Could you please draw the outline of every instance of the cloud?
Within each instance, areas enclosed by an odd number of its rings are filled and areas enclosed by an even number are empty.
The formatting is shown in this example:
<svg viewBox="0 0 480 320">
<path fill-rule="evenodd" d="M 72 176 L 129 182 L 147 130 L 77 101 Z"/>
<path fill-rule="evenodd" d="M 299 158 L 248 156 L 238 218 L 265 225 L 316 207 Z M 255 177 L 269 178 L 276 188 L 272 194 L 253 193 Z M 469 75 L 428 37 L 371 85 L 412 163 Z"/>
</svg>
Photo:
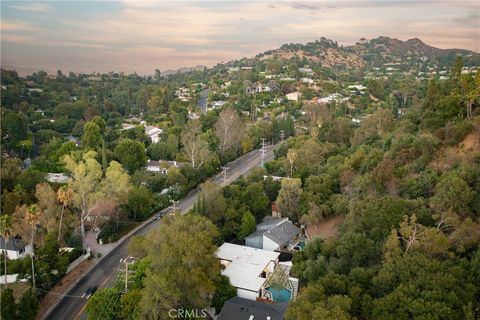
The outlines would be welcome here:
<svg viewBox="0 0 480 320">
<path fill-rule="evenodd" d="M 3 20 L 0 25 L 0 30 L 3 31 L 35 31 L 36 29 L 32 26 L 29 24 L 25 22 L 13 22 L 5 21 Z"/>
<path fill-rule="evenodd" d="M 211 66 L 219 62 L 251 56 L 266 50 L 277 48 L 283 44 L 313 41 L 324 36 L 345 45 L 354 43 L 361 37 L 373 38 L 381 34 L 402 39 L 418 37 L 431 45 L 444 48 L 451 47 L 478 48 L 478 42 L 471 39 L 479 36 L 477 7 L 472 7 L 472 2 L 420 1 L 287 1 L 248 1 L 244 2 L 210 1 L 145 1 L 126 0 L 102 2 L 102 10 L 92 10 L 95 5 L 89 1 L 81 5 L 88 9 L 69 10 L 68 1 L 56 6 L 55 2 L 49 2 L 51 13 L 31 16 L 28 20 L 17 11 L 11 10 L 8 21 L 1 20 L 2 42 L 10 62 L 32 64 L 31 60 L 35 59 L 35 66 L 45 64 L 54 70 L 60 67 L 81 70 L 95 70 L 99 71 L 118 70 L 143 72 L 149 74 L 156 68 L 163 70 L 200 64 Z M 30 3 L 21 3 L 15 6 L 32 8 Z"/>
<path fill-rule="evenodd" d="M 9 7 L 17 10 L 35 12 L 45 12 L 49 11 L 50 7 L 48 4 L 44 3 L 21 3 L 13 5 L 9 5 Z"/>
</svg>

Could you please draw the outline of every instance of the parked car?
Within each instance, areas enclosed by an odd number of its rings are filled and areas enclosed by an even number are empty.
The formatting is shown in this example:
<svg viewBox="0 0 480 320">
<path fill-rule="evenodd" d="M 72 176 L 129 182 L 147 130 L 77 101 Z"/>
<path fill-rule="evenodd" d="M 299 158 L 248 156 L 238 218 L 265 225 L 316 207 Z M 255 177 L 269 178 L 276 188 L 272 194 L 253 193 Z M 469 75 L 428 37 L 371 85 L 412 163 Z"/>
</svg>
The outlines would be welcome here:
<svg viewBox="0 0 480 320">
<path fill-rule="evenodd" d="M 156 214 L 154 218 L 154 220 L 159 220 L 161 218 L 161 214 Z"/>
</svg>

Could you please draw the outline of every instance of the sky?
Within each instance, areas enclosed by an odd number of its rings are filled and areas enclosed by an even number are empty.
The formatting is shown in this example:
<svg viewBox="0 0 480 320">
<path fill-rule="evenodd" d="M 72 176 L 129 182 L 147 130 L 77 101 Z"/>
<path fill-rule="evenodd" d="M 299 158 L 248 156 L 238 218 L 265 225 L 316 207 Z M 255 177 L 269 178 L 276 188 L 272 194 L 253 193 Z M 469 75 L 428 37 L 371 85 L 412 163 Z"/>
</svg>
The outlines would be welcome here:
<svg viewBox="0 0 480 320">
<path fill-rule="evenodd" d="M 119 1 L 15 1 L 1 0 L 1 68 L 14 68 L 21 74 L 31 73 L 41 69 L 53 74 L 58 70 L 80 72 L 136 72 L 142 75 L 154 74 L 155 69 L 165 70 L 198 65 L 212 66 L 218 63 L 253 56 L 264 51 L 277 48 L 285 43 L 304 43 L 324 37 L 335 40 L 344 45 L 353 44 L 362 37 L 369 39 L 383 35 L 403 40 L 417 37 L 430 45 L 441 48 L 460 48 L 478 51 L 480 46 L 480 1 L 441 0 L 423 1 L 394 0 L 372 1 L 359 0 L 313 1 L 141 1 L 129 0 Z"/>
</svg>

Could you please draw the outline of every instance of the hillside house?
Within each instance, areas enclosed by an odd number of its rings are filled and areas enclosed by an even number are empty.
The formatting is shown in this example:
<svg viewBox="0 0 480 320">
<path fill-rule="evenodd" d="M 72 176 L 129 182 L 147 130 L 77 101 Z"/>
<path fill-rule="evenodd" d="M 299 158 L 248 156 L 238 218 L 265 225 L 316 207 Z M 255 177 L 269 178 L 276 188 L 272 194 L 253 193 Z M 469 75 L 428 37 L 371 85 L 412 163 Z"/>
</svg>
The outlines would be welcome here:
<svg viewBox="0 0 480 320">
<path fill-rule="evenodd" d="M 183 164 L 176 161 L 160 160 L 148 160 L 147 164 L 145 168 L 147 171 L 164 174 L 167 174 L 169 169 L 174 168 L 178 168 Z"/>
<path fill-rule="evenodd" d="M 269 275 L 273 273 L 278 264 L 278 258 L 281 253 L 228 243 L 223 243 L 218 249 L 216 254 L 222 265 L 222 274 L 228 277 L 232 286 L 236 287 L 238 297 L 250 300 L 255 300 L 261 296 L 262 292 L 262 288 Z"/>
<path fill-rule="evenodd" d="M 287 100 L 291 101 L 295 101 L 296 102 L 300 100 L 301 96 L 301 92 L 295 91 L 296 92 L 288 93 L 286 96 Z"/>
<path fill-rule="evenodd" d="M 272 251 L 280 250 L 286 248 L 298 238 L 301 230 L 286 218 L 270 218 L 257 225 L 256 231 L 245 237 L 245 242 L 246 246 Z"/>
<path fill-rule="evenodd" d="M 22 258 L 28 255 L 32 254 L 33 251 L 31 245 L 26 245 L 22 240 L 16 239 L 8 239 L 6 242 L 3 237 L 0 237 L 0 254 L 6 254 L 9 260 L 14 260 Z"/>
<path fill-rule="evenodd" d="M 287 309 L 288 303 L 268 303 L 260 301 L 254 301 L 237 297 L 233 297 L 225 302 L 224 306 L 222 308 L 217 320 L 251 320 L 249 319 L 258 320 L 283 320 L 286 309 Z"/>
</svg>

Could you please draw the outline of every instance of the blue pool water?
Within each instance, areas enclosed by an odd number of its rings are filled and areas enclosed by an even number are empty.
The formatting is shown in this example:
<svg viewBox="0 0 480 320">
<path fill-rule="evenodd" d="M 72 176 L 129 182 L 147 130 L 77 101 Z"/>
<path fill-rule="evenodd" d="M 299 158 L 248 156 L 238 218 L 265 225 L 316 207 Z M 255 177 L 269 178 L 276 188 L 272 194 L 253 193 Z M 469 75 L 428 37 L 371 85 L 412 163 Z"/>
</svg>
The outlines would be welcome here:
<svg viewBox="0 0 480 320">
<path fill-rule="evenodd" d="M 289 302 L 291 298 L 291 291 L 281 286 L 273 285 L 265 289 L 268 291 L 272 294 L 272 297 L 273 301 L 278 302 Z"/>
</svg>

